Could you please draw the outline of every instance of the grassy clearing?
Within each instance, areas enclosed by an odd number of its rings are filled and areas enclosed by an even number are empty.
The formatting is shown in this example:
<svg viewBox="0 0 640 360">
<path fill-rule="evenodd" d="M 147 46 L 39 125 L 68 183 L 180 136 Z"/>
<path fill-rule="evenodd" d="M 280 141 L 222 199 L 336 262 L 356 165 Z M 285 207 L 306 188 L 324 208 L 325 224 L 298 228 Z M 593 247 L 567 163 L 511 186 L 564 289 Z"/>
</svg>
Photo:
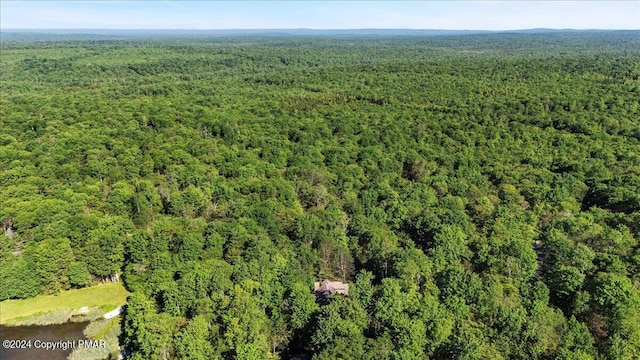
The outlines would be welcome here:
<svg viewBox="0 0 640 360">
<path fill-rule="evenodd" d="M 115 283 L 96 286 L 88 288 L 69 290 L 56 295 L 43 295 L 28 299 L 18 300 L 7 300 L 0 302 L 0 324 L 9 324 L 24 323 L 27 319 L 40 316 L 47 313 L 56 312 L 77 312 L 81 307 L 95 308 L 99 308 L 105 312 L 109 311 L 126 303 L 126 299 L 129 294 L 124 288 L 121 283 Z"/>
<path fill-rule="evenodd" d="M 120 316 L 108 320 L 106 319 L 100 319 L 89 323 L 83 332 L 87 339 L 98 340 L 104 340 L 106 347 L 104 348 L 77 348 L 72 351 L 67 360 L 100 360 L 110 358 L 116 359 L 119 353 L 118 338 L 120 334 Z"/>
</svg>

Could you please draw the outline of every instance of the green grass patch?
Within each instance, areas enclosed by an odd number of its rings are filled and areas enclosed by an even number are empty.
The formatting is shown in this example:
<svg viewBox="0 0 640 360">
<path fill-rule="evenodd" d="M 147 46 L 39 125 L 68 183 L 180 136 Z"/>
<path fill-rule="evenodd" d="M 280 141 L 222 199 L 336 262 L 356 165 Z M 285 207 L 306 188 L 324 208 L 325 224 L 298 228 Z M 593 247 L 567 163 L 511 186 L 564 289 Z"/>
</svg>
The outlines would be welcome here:
<svg viewBox="0 0 640 360">
<path fill-rule="evenodd" d="M 121 317 L 117 316 L 111 319 L 100 319 L 90 322 L 87 326 L 83 331 L 84 334 L 87 339 L 92 339 L 96 340 L 103 339 L 107 336 L 107 334 L 112 328 L 120 326 L 120 318 Z"/>
<path fill-rule="evenodd" d="M 65 311 L 77 312 L 81 307 L 98 308 L 106 312 L 111 310 L 126 303 L 126 299 L 130 293 L 125 289 L 121 283 L 114 283 L 79 289 L 65 291 L 57 295 L 43 295 L 28 299 L 14 300 L 7 300 L 0 302 L 0 324 L 13 324 L 18 322 L 22 323 L 26 319 L 51 312 L 60 312 Z"/>
<path fill-rule="evenodd" d="M 94 349 L 92 348 L 77 348 L 72 351 L 67 360 L 100 360 L 110 358 L 117 358 L 119 351 L 118 340 L 120 333 L 120 317 L 118 316 L 111 319 L 100 319 L 89 323 L 83 332 L 87 339 L 98 340 L 104 340 L 106 347 Z"/>
</svg>

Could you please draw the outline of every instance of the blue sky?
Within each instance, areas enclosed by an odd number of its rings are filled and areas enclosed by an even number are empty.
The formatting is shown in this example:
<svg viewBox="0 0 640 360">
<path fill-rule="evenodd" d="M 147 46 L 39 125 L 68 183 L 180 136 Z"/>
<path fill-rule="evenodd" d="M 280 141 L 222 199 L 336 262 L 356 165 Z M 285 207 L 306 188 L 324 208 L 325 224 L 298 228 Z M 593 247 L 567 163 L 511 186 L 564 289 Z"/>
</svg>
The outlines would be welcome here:
<svg viewBox="0 0 640 360">
<path fill-rule="evenodd" d="M 0 0 L 0 27 L 4 29 L 48 28 L 53 29 L 69 28 L 150 29 L 258 29 L 289 28 L 334 29 L 377 28 L 501 30 L 536 28 L 612 29 L 640 29 L 640 1 L 169 1 L 165 0 L 147 1 L 22 1 Z"/>
</svg>

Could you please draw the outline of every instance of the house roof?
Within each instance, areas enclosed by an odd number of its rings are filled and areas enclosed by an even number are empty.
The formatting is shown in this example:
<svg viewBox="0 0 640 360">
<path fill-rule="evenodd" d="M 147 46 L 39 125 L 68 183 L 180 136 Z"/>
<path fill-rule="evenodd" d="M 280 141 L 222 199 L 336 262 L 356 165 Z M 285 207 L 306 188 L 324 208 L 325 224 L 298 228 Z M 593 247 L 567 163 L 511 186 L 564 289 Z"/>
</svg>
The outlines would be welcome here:
<svg viewBox="0 0 640 360">
<path fill-rule="evenodd" d="M 321 282 L 314 283 L 314 293 L 318 294 L 321 293 L 325 295 L 333 294 L 337 294 L 348 295 L 349 289 L 349 284 L 337 281 L 331 281 L 326 279 Z"/>
</svg>

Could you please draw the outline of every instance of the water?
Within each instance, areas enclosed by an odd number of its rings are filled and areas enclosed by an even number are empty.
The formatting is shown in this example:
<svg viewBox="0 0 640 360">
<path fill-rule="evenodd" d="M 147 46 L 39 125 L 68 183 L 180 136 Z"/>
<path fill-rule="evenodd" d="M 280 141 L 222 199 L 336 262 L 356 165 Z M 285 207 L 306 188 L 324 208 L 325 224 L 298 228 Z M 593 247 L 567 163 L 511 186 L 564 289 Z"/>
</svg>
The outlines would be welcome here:
<svg viewBox="0 0 640 360">
<path fill-rule="evenodd" d="M 84 339 L 83 330 L 88 323 L 86 322 L 76 323 L 71 322 L 62 324 L 42 326 L 24 326 L 12 327 L 0 326 L 0 339 L 3 343 L 0 347 L 0 360 L 65 360 L 73 348 L 64 349 L 54 349 L 36 348 L 40 347 L 56 345 L 60 348 L 62 345 L 77 344 L 77 340 Z M 7 349 L 5 345 L 6 340 L 23 340 L 30 341 L 31 348 L 17 349 Z"/>
</svg>

